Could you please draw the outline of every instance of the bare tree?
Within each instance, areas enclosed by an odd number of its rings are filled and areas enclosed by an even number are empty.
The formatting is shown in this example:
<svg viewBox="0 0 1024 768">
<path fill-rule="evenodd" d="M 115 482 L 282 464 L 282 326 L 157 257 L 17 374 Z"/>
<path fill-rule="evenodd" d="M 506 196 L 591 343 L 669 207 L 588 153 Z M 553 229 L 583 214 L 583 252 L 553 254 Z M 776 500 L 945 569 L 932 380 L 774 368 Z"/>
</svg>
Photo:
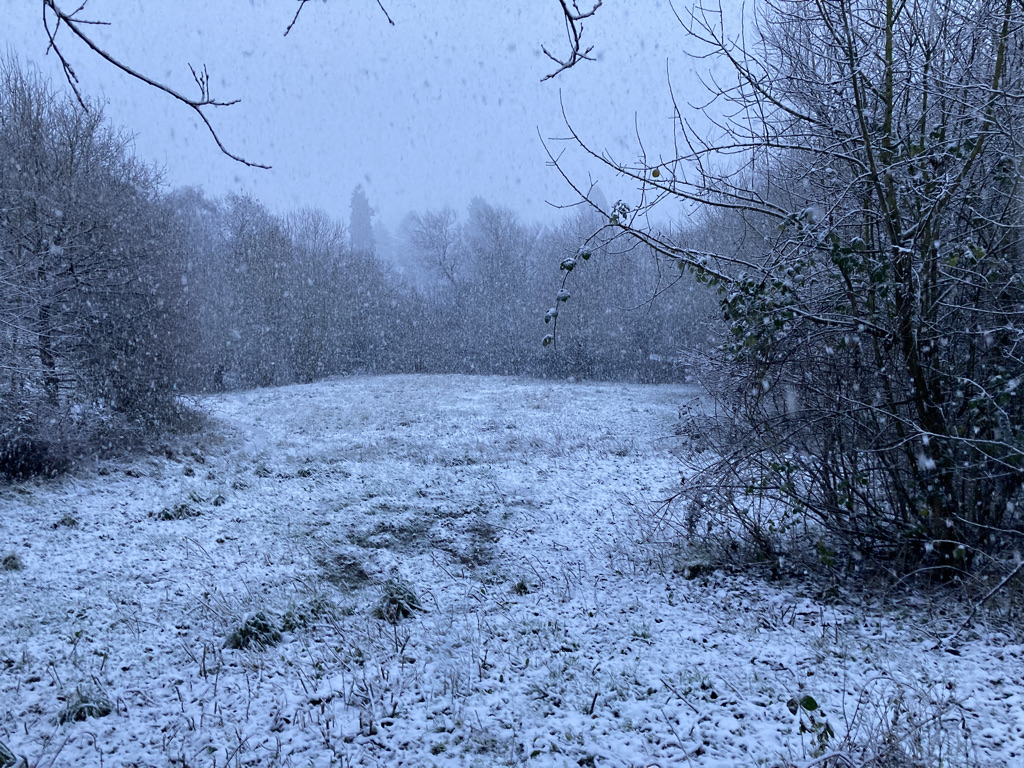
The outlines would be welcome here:
<svg viewBox="0 0 1024 768">
<path fill-rule="evenodd" d="M 347 233 L 344 224 L 318 209 L 305 209 L 288 218 L 287 229 L 294 252 L 294 273 L 285 277 L 292 304 L 289 319 L 289 343 L 292 362 L 290 367 L 298 381 L 309 382 L 338 371 L 342 366 L 342 353 L 350 350 L 353 346 L 351 325 L 343 320 L 346 307 L 351 301 L 353 274 L 348 274 L 346 249 Z"/>
<path fill-rule="evenodd" d="M 348 239 L 348 233 L 344 224 L 319 208 L 303 208 L 289 215 L 286 224 L 289 235 L 295 244 L 306 251 L 313 257 L 327 262 L 338 259 Z"/>
<path fill-rule="evenodd" d="M 457 213 L 452 209 L 447 207 L 436 211 L 428 211 L 423 214 L 412 214 L 409 218 L 406 226 L 409 238 L 421 259 L 443 280 L 451 287 L 457 287 L 460 282 L 465 259 L 465 253 Z"/>
<path fill-rule="evenodd" d="M 683 105 L 674 100 L 678 143 L 669 155 L 616 164 L 571 133 L 578 146 L 638 183 L 638 201 L 604 210 L 612 235 L 642 242 L 718 289 L 728 330 L 724 350 L 741 385 L 729 405 L 748 427 L 742 444 L 716 466 L 717 473 L 697 496 L 714 491 L 764 553 L 773 556 L 781 531 L 815 530 L 822 553 L 837 546 L 855 559 L 884 558 L 906 567 L 928 566 L 945 577 L 994 551 L 1024 525 L 1016 504 L 1024 479 L 1024 280 L 1024 221 L 1020 203 L 1024 77 L 1024 8 L 1009 0 L 962 0 L 940 4 L 918 0 L 767 0 L 749 29 L 727 36 L 720 15 L 699 7 L 680 19 L 686 31 L 732 68 L 734 85 L 719 77 L 709 80 L 719 116 L 709 131 L 696 131 Z M 652 210 L 670 201 L 718 211 L 738 237 L 703 249 L 696 238 L 645 227 Z"/>
</svg>

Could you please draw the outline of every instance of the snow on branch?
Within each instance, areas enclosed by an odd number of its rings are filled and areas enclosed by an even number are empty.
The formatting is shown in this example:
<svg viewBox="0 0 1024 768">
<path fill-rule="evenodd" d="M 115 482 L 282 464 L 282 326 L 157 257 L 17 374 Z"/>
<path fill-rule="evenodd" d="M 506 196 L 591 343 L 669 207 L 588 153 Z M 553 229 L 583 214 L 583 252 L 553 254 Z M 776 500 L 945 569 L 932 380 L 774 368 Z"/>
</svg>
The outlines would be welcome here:
<svg viewBox="0 0 1024 768">
<path fill-rule="evenodd" d="M 191 98 L 148 76 L 116 58 L 86 34 L 85 29 L 88 25 L 105 26 L 106 22 L 83 19 L 80 15 L 86 6 L 84 2 L 73 12 L 67 13 L 53 0 L 43 0 L 43 22 L 49 42 L 48 51 L 52 50 L 59 59 L 66 79 L 82 107 L 88 109 L 80 91 L 78 77 L 62 50 L 57 38 L 62 26 L 66 28 L 98 56 L 128 76 L 170 96 L 194 111 L 211 135 L 222 153 L 234 160 L 247 166 L 266 169 L 270 167 L 246 159 L 228 150 L 217 133 L 204 110 L 210 107 L 221 107 L 235 105 L 239 100 L 221 101 L 212 98 L 209 86 L 209 77 L 204 67 L 201 72 L 190 66 L 194 79 L 199 88 L 200 94 L 198 98 Z"/>
</svg>

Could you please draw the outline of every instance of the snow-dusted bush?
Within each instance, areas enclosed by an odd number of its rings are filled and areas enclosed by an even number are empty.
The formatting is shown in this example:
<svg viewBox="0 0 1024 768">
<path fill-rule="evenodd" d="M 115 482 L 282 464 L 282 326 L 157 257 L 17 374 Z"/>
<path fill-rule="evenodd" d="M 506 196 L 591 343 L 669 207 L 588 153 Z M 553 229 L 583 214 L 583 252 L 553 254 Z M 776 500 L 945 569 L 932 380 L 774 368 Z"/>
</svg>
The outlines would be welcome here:
<svg viewBox="0 0 1024 768">
<path fill-rule="evenodd" d="M 5 571 L 9 572 L 22 570 L 24 566 L 22 559 L 17 553 L 9 553 L 0 558 L 0 568 Z"/>
<path fill-rule="evenodd" d="M 124 440 L 133 421 L 146 430 L 175 410 L 159 302 L 158 264 L 169 246 L 163 235 L 157 173 L 131 156 L 129 138 L 107 124 L 99 104 L 85 110 L 72 96 L 60 96 L 38 76 L 8 59 L 0 61 L 0 329 L 0 364 L 5 376 L 0 388 L 0 472 L 12 478 L 63 471 L 77 454 Z"/>
<path fill-rule="evenodd" d="M 63 724 L 84 721 L 90 718 L 100 718 L 109 715 L 113 710 L 113 705 L 106 696 L 96 689 L 87 687 L 79 687 L 68 697 L 64 708 L 58 716 L 58 722 Z"/>
<path fill-rule="evenodd" d="M 854 4 L 766 0 L 744 37 L 731 34 L 721 13 L 696 8 L 683 26 L 735 75 L 732 86 L 712 77 L 716 114 L 729 114 L 709 136 L 695 135 L 681 117 L 676 159 L 655 165 L 615 166 L 644 188 L 638 209 L 620 202 L 607 211 L 604 239 L 626 238 L 652 249 L 718 290 L 725 331 L 722 374 L 715 382 L 725 420 L 743 431 L 691 498 L 724 511 L 734 531 L 772 560 L 787 533 L 803 533 L 827 562 L 837 553 L 850 562 L 872 562 L 903 572 L 922 568 L 946 580 L 1009 548 L 1024 532 L 1020 498 L 1024 475 L 1024 214 L 1020 192 L 1020 138 L 1024 124 L 1024 7 L 978 0 L 942 5 L 867 0 Z M 667 199 L 706 212 L 701 226 L 679 233 L 652 227 L 656 206 Z"/>
<path fill-rule="evenodd" d="M 246 618 L 244 622 L 230 633 L 225 643 L 225 647 L 230 649 L 265 648 L 277 645 L 282 639 L 281 633 L 269 616 L 262 612 L 258 612 Z"/>
<path fill-rule="evenodd" d="M 397 624 L 403 619 L 413 616 L 415 612 L 422 609 L 419 598 L 410 584 L 402 579 L 388 579 L 380 588 L 378 600 L 371 613 L 374 617 L 392 624 Z"/>
</svg>

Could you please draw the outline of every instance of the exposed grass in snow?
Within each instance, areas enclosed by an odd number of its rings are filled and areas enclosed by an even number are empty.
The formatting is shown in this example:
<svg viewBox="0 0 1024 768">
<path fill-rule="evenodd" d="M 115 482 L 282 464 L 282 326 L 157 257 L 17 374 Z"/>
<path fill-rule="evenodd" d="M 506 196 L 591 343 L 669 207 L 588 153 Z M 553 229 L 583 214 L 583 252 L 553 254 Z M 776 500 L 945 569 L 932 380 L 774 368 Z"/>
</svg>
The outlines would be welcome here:
<svg viewBox="0 0 1024 768">
<path fill-rule="evenodd" d="M 951 653 L 934 647 L 945 618 L 914 608 L 881 612 L 817 599 L 810 588 L 776 586 L 697 566 L 677 551 L 637 545 L 640 530 L 626 501 L 663 498 L 680 484 L 680 466 L 668 449 L 679 406 L 695 394 L 679 387 L 552 384 L 495 378 L 383 376 L 234 394 L 205 400 L 218 431 L 154 456 L 72 477 L 1 487 L 0 740 L 33 765 L 185 766 L 804 765 L 1024 765 L 1024 647 L 995 629 L 973 632 Z"/>
</svg>

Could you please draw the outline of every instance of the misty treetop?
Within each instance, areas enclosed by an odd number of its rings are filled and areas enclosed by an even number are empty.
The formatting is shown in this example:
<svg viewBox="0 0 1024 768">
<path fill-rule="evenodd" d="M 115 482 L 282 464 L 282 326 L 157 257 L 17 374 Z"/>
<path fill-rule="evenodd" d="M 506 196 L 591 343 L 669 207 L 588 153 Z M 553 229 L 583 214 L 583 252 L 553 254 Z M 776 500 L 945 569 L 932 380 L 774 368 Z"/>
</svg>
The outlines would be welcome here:
<svg viewBox="0 0 1024 768">
<path fill-rule="evenodd" d="M 543 311 L 557 275 L 558 256 L 580 236 L 580 221 L 570 220 L 557 230 L 524 223 L 514 211 L 474 199 L 462 223 L 452 209 L 409 215 L 396 242 L 397 258 L 376 255 L 371 203 L 359 187 L 353 193 L 348 226 L 322 211 L 304 210 L 279 218 L 250 197 L 232 196 L 216 202 L 191 189 L 169 194 L 180 248 L 172 271 L 183 276 L 166 295 L 179 322 L 175 337 L 178 384 L 186 392 L 303 382 L 345 373 L 446 372 L 639 380 L 682 378 L 686 373 L 666 363 L 682 343 L 702 340 L 702 323 L 675 329 L 673 313 L 706 314 L 710 306 L 685 291 L 653 310 L 646 304 L 661 279 L 654 259 L 622 259 L 606 253 L 605 274 L 594 273 L 580 293 L 581 314 L 567 325 L 565 354 L 553 357 L 542 349 Z"/>
</svg>

